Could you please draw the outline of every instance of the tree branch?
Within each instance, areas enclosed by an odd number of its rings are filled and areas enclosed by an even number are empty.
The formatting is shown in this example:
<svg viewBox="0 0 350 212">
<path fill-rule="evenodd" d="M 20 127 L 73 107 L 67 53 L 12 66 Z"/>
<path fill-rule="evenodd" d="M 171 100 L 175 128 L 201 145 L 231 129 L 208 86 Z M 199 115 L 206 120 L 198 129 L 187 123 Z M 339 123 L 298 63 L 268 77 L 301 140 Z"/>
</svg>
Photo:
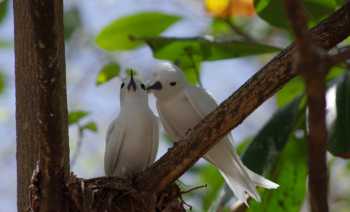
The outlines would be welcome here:
<svg viewBox="0 0 350 212">
<path fill-rule="evenodd" d="M 307 30 L 307 17 L 306 19 L 304 8 L 300 1 L 296 0 L 285 0 L 286 9 L 293 30 L 296 36 L 296 43 L 298 51 L 297 58 L 295 65 L 304 79 L 306 86 L 306 90 L 309 113 L 308 121 L 309 125 L 308 140 L 309 188 L 311 211 L 316 212 L 328 212 L 328 177 L 326 159 L 327 136 L 326 119 L 326 75 L 331 65 L 329 62 L 339 62 L 338 58 L 343 59 L 343 54 L 332 59 L 330 59 L 323 49 L 313 44 L 309 33 Z"/>
<path fill-rule="evenodd" d="M 139 188 L 153 192 L 160 192 L 179 177 L 223 137 L 239 124 L 253 111 L 282 87 L 286 83 L 296 75 L 296 71 L 291 68 L 296 49 L 293 43 L 292 45 L 280 53 L 252 77 L 239 89 L 226 100 L 214 111 L 208 115 L 178 143 L 173 147 L 159 160 L 137 177 L 136 182 Z M 350 3 L 348 2 L 341 8 L 310 31 L 312 42 L 325 49 L 330 49 L 350 35 Z"/>
</svg>

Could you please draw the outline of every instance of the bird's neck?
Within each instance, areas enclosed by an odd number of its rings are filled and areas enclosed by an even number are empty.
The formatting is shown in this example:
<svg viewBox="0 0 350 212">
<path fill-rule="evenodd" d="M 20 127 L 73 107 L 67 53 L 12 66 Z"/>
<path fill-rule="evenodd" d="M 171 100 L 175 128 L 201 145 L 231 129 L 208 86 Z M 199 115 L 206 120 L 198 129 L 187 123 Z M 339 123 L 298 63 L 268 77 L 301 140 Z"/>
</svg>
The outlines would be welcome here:
<svg viewBox="0 0 350 212">
<path fill-rule="evenodd" d="M 122 103 L 121 101 L 121 111 L 142 111 L 149 110 L 148 101 L 147 99 L 127 98 L 129 99 L 124 99 Z"/>
</svg>

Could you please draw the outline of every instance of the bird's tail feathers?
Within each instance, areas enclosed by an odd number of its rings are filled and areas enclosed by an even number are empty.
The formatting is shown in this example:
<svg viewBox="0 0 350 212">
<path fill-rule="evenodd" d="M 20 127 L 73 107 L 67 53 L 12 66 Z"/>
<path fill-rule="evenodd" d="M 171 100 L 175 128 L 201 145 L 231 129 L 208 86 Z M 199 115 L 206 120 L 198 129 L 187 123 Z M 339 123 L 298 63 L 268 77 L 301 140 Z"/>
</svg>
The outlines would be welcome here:
<svg viewBox="0 0 350 212">
<path fill-rule="evenodd" d="M 221 173 L 225 181 L 230 188 L 233 192 L 235 196 L 238 200 L 242 202 L 247 206 L 248 206 L 248 202 L 247 201 L 249 197 L 251 197 L 257 201 L 260 202 L 261 200 L 260 196 L 255 189 L 253 190 L 250 189 L 245 186 L 242 185 L 238 180 L 231 177 L 222 172 Z"/>
<path fill-rule="evenodd" d="M 246 167 L 245 168 L 250 178 L 256 186 L 262 187 L 268 189 L 275 189 L 279 187 L 279 185 L 267 179 L 262 176 L 255 173 Z"/>
</svg>

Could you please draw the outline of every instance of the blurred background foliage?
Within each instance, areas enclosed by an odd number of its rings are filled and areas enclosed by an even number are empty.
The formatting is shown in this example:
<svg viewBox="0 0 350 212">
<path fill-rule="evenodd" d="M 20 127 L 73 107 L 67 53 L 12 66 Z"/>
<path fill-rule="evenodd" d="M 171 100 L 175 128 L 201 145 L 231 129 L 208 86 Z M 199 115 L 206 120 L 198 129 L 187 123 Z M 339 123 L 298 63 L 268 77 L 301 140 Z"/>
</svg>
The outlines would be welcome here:
<svg viewBox="0 0 350 212">
<path fill-rule="evenodd" d="M 283 6 L 283 0 L 177 0 L 165 1 L 157 0 L 127 1 L 108 0 L 98 1 L 66 0 L 64 17 L 66 50 L 71 154 L 71 164 L 74 172 L 83 177 L 103 176 L 103 163 L 104 139 L 108 124 L 119 112 L 119 84 L 129 67 L 139 71 L 139 77 L 146 81 L 150 78 L 152 65 L 158 60 L 172 61 L 182 68 L 189 82 L 195 85 L 204 87 L 220 102 L 226 98 L 256 71 L 276 54 L 291 43 L 293 39 Z M 262 204 L 251 201 L 249 211 L 308 211 L 307 202 L 307 146 L 305 137 L 307 129 L 305 122 L 307 113 L 303 82 L 301 78 L 297 77 L 288 83 L 273 97 L 249 117 L 244 123 L 234 130 L 235 146 L 240 154 L 245 165 L 256 172 L 280 184 L 280 188 L 276 191 L 260 190 L 262 197 Z M 350 185 L 347 179 L 350 173 L 350 164 L 348 160 L 350 156 L 350 89 L 349 62 L 332 68 L 327 78 L 328 87 L 327 98 L 327 125 L 329 129 L 330 205 L 332 211 L 350 211 Z M 0 133 L 5 139 L 1 144 L 0 165 L 4 173 L 15 176 L 15 142 L 14 101 L 13 17 L 12 4 L 9 0 L 0 0 L 0 120 L 1 124 Z M 207 185 L 184 194 L 185 202 L 191 206 L 193 211 L 214 211 L 220 208 L 224 211 L 230 211 L 236 200 L 226 187 L 222 178 L 215 168 L 201 160 L 184 175 L 178 182 L 184 191 L 197 186 Z M 304 0 L 311 27 L 333 12 L 343 4 L 345 0 Z M 0 186 L 0 211 L 15 211 L 15 179 L 6 177 L 5 181 L 10 181 Z M 164 154 L 171 143 L 162 130 L 162 143 L 158 156 Z M 154 113 L 154 98 L 150 96 L 150 103 Z M 350 44 L 348 39 L 338 47 Z"/>
</svg>

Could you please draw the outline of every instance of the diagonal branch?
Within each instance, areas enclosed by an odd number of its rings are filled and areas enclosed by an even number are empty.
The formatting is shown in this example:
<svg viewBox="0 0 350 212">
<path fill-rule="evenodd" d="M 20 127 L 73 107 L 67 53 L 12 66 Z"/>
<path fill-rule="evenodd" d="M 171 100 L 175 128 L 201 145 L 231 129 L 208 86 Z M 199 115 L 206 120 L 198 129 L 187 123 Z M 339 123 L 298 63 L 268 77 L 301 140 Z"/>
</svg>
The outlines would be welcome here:
<svg viewBox="0 0 350 212">
<path fill-rule="evenodd" d="M 240 124 L 243 120 L 259 106 L 276 92 L 286 83 L 296 75 L 296 71 L 291 69 L 292 63 L 296 50 L 294 44 L 280 53 L 251 78 L 239 89 L 226 100 L 214 111 L 205 117 L 182 141 L 178 142 L 176 146 L 172 148 L 159 160 L 148 169 L 139 175 L 136 181 L 140 189 L 152 192 L 159 192 L 163 190 L 178 178 L 215 144 L 235 127 Z M 330 49 L 350 35 L 350 1 L 341 8 L 310 31 L 313 43 L 325 49 Z"/>
<path fill-rule="evenodd" d="M 350 60 L 350 46 L 346 46 L 338 49 L 338 53 L 334 54 L 329 56 L 329 61 L 330 65 L 335 65 L 344 62 L 348 60 Z"/>
</svg>

